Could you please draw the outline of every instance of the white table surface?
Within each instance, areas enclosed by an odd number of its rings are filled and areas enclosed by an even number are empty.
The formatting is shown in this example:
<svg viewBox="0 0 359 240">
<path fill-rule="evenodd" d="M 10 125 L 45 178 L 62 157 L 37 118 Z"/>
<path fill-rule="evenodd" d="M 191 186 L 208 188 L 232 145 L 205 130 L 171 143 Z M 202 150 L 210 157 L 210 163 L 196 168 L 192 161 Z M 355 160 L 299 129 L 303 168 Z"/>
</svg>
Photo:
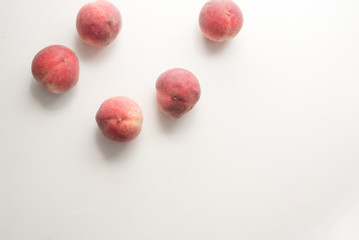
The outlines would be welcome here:
<svg viewBox="0 0 359 240">
<path fill-rule="evenodd" d="M 0 240 L 67 240 L 71 239 L 174 240 L 358 240 L 359 234 L 359 2 L 355 0 L 272 0 L 236 0 L 244 15 L 244 27 L 236 38 L 224 44 L 211 43 L 202 36 L 198 24 L 199 12 L 205 1 L 193 0 L 113 1 L 123 16 L 123 27 L 117 39 L 109 46 L 101 49 L 88 46 L 79 39 L 75 26 L 77 12 L 88 1 L 72 0 L 55 1 L 41 0 L 21 0 L 0 2 L 0 97 L 1 105 L 0 144 Z M 31 75 L 31 61 L 39 50 L 51 44 L 62 44 L 74 50 L 80 59 L 80 80 L 75 88 L 63 95 L 52 95 L 40 87 Z M 201 99 L 192 111 L 179 120 L 172 120 L 159 112 L 155 98 L 155 81 L 162 72 L 173 67 L 187 68 L 198 77 L 202 90 Z M 144 113 L 143 131 L 133 142 L 122 144 L 110 142 L 101 135 L 95 121 L 96 110 L 105 99 L 118 95 L 128 96 L 138 102 Z"/>
</svg>

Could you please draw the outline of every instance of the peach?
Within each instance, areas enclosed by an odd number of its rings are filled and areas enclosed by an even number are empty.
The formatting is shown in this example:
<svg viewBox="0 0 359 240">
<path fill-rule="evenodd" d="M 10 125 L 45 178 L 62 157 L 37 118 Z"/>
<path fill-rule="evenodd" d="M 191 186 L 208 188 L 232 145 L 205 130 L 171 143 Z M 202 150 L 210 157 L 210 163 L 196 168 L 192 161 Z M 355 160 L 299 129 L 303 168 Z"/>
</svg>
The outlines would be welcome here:
<svg viewBox="0 0 359 240">
<path fill-rule="evenodd" d="M 238 34 L 242 27 L 243 23 L 243 15 L 239 7 L 231 0 L 211 0 L 205 4 L 201 10 L 199 18 L 199 23 L 201 30 L 205 37 L 213 41 L 218 42 L 222 42 L 234 38 Z"/>
<path fill-rule="evenodd" d="M 142 111 L 138 104 L 133 100 L 127 97 L 121 96 L 110 98 L 103 102 L 97 112 L 96 117 L 96 121 L 100 130 L 105 137 L 113 141 L 118 142 L 127 142 L 132 140 L 139 135 L 142 127 L 143 117 Z"/>
<path fill-rule="evenodd" d="M 85 5 L 79 10 L 76 21 L 76 25 L 77 31 L 82 40 L 91 45 L 100 47 L 105 46 L 109 44 L 116 38 L 120 31 L 122 26 L 122 20 L 121 15 L 118 9 L 112 3 L 105 0 L 96 0 Z"/>
<path fill-rule="evenodd" d="M 175 68 L 167 71 L 161 74 L 158 78 L 156 83 L 157 97 L 157 102 L 162 112 L 167 115 L 177 119 L 181 117 L 186 113 L 192 109 L 198 101 L 200 97 L 201 91 L 199 83 L 196 77 L 190 71 L 183 69 L 179 68 Z"/>
<path fill-rule="evenodd" d="M 64 46 L 60 45 L 51 45 L 41 50 L 37 53 L 33 59 L 32 64 L 32 73 L 35 79 L 49 92 L 57 94 L 65 92 L 75 86 L 78 81 L 79 77 L 79 62 L 77 57 L 75 53 L 70 49 Z"/>
</svg>

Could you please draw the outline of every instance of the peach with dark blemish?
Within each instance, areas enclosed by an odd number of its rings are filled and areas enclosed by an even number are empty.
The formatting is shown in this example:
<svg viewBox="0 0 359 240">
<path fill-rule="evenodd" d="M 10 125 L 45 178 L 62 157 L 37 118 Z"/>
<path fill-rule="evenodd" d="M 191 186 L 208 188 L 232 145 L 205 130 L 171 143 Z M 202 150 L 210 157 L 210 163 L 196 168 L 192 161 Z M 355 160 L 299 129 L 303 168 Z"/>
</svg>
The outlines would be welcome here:
<svg viewBox="0 0 359 240">
<path fill-rule="evenodd" d="M 187 70 L 179 68 L 173 68 L 161 74 L 158 78 L 156 82 L 157 100 L 158 105 L 163 113 L 167 115 L 177 119 L 181 117 L 192 109 L 198 101 L 201 95 L 201 91 L 198 79 L 196 78 L 194 74 Z"/>
</svg>

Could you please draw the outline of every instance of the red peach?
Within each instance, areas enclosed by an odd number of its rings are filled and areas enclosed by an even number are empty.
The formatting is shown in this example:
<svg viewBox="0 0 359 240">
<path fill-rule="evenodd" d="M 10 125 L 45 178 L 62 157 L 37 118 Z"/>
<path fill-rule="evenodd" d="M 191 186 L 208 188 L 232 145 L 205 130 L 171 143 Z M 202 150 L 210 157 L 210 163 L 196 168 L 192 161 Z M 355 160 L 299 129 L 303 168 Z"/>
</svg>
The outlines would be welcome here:
<svg viewBox="0 0 359 240">
<path fill-rule="evenodd" d="M 161 74 L 157 80 L 156 84 L 157 96 L 157 102 L 159 106 L 163 113 L 167 115 L 177 119 L 181 117 L 186 113 L 191 110 L 198 101 L 200 97 L 201 92 L 199 83 L 196 77 L 192 73 L 187 70 L 179 68 L 175 68 L 167 71 Z"/>
<path fill-rule="evenodd" d="M 103 102 L 97 112 L 96 117 L 96 121 L 100 129 L 105 137 L 113 141 L 118 142 L 127 142 L 132 140 L 137 137 L 140 132 L 142 127 L 143 117 L 142 111 L 138 104 L 134 101 L 127 97 L 119 96 L 110 98 Z"/>
<path fill-rule="evenodd" d="M 243 25 L 243 15 L 239 7 L 231 0 L 211 0 L 205 4 L 201 10 L 199 18 L 199 23 L 201 30 L 205 37 L 213 41 L 218 42 L 222 42 L 234 38 L 238 34 L 241 29 Z"/>
<path fill-rule="evenodd" d="M 105 46 L 109 44 L 116 38 L 120 31 L 122 26 L 122 22 L 121 15 L 118 9 L 111 3 L 105 0 L 96 0 L 85 5 L 79 10 L 76 21 L 76 26 L 79 36 L 87 43 L 91 45 L 100 47 Z"/>
<path fill-rule="evenodd" d="M 32 62 L 32 73 L 35 79 L 48 91 L 56 94 L 65 92 L 75 86 L 78 81 L 79 77 L 79 62 L 77 57 L 75 53 L 70 49 L 64 46 L 60 45 L 52 45 L 43 49 L 36 54 Z"/>
</svg>

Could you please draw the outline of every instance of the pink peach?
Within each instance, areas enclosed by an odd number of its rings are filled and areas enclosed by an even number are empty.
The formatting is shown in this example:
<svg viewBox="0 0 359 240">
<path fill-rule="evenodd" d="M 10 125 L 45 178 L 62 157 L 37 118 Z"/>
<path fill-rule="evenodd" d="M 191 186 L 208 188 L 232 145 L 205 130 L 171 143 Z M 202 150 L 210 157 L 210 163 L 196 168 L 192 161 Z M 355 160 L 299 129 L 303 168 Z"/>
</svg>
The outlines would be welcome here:
<svg viewBox="0 0 359 240">
<path fill-rule="evenodd" d="M 48 91 L 56 94 L 65 92 L 75 86 L 78 81 L 79 77 L 79 62 L 77 57 L 75 53 L 70 49 L 64 46 L 60 45 L 52 45 L 43 49 L 37 53 L 33 59 L 32 64 L 32 73 L 35 79 Z"/>
<path fill-rule="evenodd" d="M 179 68 L 175 68 L 167 71 L 161 74 L 157 80 L 156 84 L 157 96 L 157 102 L 159 106 L 163 113 L 167 115 L 177 119 L 181 117 L 186 113 L 192 109 L 198 101 L 200 97 L 201 91 L 199 83 L 197 79 L 194 74 L 187 70 Z"/>
<path fill-rule="evenodd" d="M 79 10 L 76 21 L 76 26 L 78 33 L 82 40 L 91 45 L 100 47 L 105 46 L 111 43 L 118 35 L 121 29 L 122 25 L 122 20 L 121 15 L 118 9 L 111 2 L 104 0 L 96 0 L 85 5 Z"/>
<path fill-rule="evenodd" d="M 201 10 L 199 18 L 199 23 L 201 30 L 205 37 L 213 41 L 218 42 L 222 42 L 234 38 L 238 34 L 241 29 L 243 25 L 243 15 L 239 7 L 231 0 L 211 0 L 205 4 Z"/>
<path fill-rule="evenodd" d="M 100 130 L 105 137 L 113 141 L 118 142 L 127 142 L 132 140 L 139 135 L 142 128 L 143 116 L 142 111 L 138 104 L 133 100 L 127 97 L 119 96 L 110 98 L 103 102 L 97 112 L 96 117 L 96 121 Z"/>
</svg>

